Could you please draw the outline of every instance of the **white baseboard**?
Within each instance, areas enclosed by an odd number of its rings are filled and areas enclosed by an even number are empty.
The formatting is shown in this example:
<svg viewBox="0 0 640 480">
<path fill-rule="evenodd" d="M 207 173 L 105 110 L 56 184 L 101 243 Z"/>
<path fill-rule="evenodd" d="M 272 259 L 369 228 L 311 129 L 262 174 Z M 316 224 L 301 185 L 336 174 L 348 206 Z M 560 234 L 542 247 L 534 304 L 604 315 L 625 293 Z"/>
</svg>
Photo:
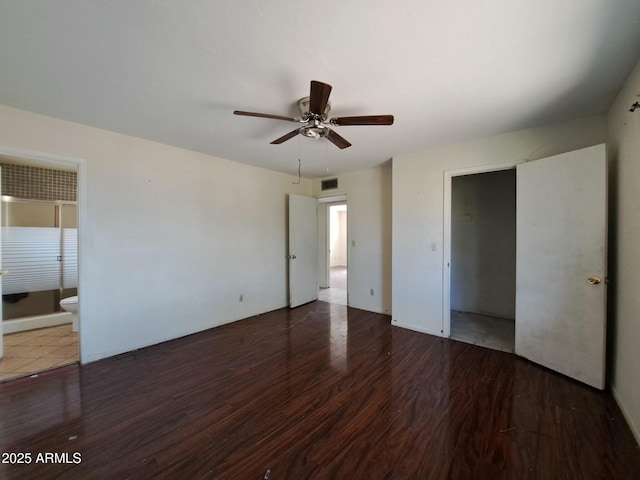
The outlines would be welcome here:
<svg viewBox="0 0 640 480">
<path fill-rule="evenodd" d="M 396 320 L 392 320 L 391 325 L 415 331 L 421 333 L 423 333 L 440 337 L 444 337 L 443 332 L 424 328 L 416 325 L 403 323 Z"/>
<path fill-rule="evenodd" d="M 619 396 L 615 387 L 611 385 L 612 394 L 629 426 L 631 431 L 635 438 L 637 443 L 640 445 L 640 429 L 638 425 L 637 426 L 626 407 L 624 403 Z"/>
</svg>

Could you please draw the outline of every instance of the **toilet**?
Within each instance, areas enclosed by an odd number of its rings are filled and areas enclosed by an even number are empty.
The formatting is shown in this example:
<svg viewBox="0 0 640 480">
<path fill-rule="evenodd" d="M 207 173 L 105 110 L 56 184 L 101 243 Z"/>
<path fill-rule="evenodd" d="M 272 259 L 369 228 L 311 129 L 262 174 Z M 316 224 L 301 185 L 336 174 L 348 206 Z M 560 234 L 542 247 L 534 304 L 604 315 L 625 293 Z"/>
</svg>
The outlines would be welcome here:
<svg viewBox="0 0 640 480">
<path fill-rule="evenodd" d="M 71 296 L 73 297 L 68 297 L 61 300 L 59 304 L 62 309 L 68 312 L 72 313 L 72 331 L 77 333 L 78 329 L 78 296 Z"/>
</svg>

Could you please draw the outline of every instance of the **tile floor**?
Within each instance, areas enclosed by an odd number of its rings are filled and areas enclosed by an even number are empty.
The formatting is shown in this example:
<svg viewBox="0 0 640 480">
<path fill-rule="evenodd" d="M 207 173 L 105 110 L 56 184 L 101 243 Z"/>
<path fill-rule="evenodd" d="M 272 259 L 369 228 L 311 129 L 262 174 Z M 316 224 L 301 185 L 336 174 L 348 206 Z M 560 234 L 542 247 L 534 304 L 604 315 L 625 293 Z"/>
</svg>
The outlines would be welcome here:
<svg viewBox="0 0 640 480">
<path fill-rule="evenodd" d="M 347 298 L 347 266 L 336 266 L 330 268 L 330 282 L 331 288 L 321 288 L 319 291 L 319 300 L 327 302 L 346 306 L 348 305 Z"/>
<path fill-rule="evenodd" d="M 342 290 L 347 290 L 347 266 L 331 266 L 330 269 L 330 287 Z"/>
<path fill-rule="evenodd" d="M 334 288 L 321 288 L 319 291 L 319 295 L 318 299 L 325 302 L 337 304 L 342 305 L 347 305 L 347 291 L 345 290 Z"/>
<path fill-rule="evenodd" d="M 0 382 L 40 372 L 64 365 L 75 363 L 79 361 L 78 333 L 71 330 L 71 324 L 70 324 L 9 334 L 3 336 L 4 348 L 4 354 L 0 361 Z"/>
<path fill-rule="evenodd" d="M 515 321 L 507 319 L 452 310 L 451 313 L 451 339 L 473 344 L 497 350 L 513 353 L 515 341 Z"/>
</svg>

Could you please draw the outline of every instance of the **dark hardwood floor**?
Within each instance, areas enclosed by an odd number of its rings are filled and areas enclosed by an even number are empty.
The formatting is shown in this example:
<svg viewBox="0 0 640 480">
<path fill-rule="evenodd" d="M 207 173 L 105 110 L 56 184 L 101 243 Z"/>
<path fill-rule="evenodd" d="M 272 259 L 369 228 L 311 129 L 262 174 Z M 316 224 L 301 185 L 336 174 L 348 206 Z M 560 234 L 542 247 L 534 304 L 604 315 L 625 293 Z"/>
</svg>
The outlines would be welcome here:
<svg viewBox="0 0 640 480">
<path fill-rule="evenodd" d="M 32 463 L 16 465 L 0 464 L 0 479 L 207 478 L 242 480 L 362 479 L 640 479 L 640 451 L 612 397 L 545 370 L 513 355 L 392 327 L 389 317 L 318 301 L 292 310 L 281 310 L 84 366 L 75 365 L 0 385 L 0 451 L 31 453 Z M 38 454 L 55 453 L 70 463 L 36 463 Z"/>
</svg>

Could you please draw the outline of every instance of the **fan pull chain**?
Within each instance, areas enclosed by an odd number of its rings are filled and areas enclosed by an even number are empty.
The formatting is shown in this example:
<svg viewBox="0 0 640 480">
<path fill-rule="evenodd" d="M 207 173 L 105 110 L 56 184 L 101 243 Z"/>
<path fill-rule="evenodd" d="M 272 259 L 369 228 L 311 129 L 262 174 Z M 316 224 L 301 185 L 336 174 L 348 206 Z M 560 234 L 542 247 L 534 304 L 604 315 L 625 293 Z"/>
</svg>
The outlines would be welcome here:
<svg viewBox="0 0 640 480">
<path fill-rule="evenodd" d="M 298 181 L 296 182 L 291 182 L 296 185 L 297 185 L 301 183 L 301 167 L 300 142 L 300 138 L 298 138 L 298 163 L 299 161 L 298 170 Z"/>
<path fill-rule="evenodd" d="M 299 162 L 298 169 L 298 178 L 297 182 L 292 182 L 293 184 L 297 185 L 301 183 L 301 161 L 299 157 L 298 162 Z"/>
</svg>

